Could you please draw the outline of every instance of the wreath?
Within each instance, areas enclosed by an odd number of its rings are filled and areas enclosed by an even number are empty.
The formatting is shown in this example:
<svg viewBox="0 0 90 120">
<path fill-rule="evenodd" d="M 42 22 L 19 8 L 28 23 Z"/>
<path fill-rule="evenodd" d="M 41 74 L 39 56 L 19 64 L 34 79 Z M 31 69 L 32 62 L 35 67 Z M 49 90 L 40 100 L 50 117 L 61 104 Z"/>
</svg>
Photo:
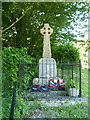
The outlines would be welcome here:
<svg viewBox="0 0 90 120">
<path fill-rule="evenodd" d="M 33 85 L 30 87 L 31 91 L 32 92 L 38 92 L 39 90 L 39 85 Z"/>
<path fill-rule="evenodd" d="M 39 92 L 48 92 L 49 91 L 49 87 L 45 85 L 42 85 L 41 87 L 40 85 Z"/>
</svg>

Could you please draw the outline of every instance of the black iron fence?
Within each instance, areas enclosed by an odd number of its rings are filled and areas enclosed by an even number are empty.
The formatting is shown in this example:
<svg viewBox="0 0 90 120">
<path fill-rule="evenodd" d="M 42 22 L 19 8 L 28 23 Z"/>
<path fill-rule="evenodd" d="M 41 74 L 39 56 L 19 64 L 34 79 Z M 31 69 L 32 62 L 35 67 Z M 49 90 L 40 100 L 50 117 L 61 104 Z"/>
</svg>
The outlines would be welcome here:
<svg viewBox="0 0 90 120">
<path fill-rule="evenodd" d="M 48 65 L 43 65 L 46 64 L 46 63 L 43 63 L 42 67 L 41 65 L 40 67 L 39 63 L 34 63 L 32 64 L 31 62 L 31 64 L 23 62 L 21 62 L 20 61 L 18 74 L 19 82 L 18 86 L 20 90 L 21 91 L 29 87 L 34 84 L 41 84 L 39 85 L 47 84 L 48 86 L 48 82 L 51 78 L 55 78 L 55 77 L 63 79 L 67 82 L 67 84 L 71 81 L 73 80 L 75 85 L 79 90 L 79 96 L 81 96 L 81 62 L 75 63 L 58 63 L 56 64 L 56 68 L 54 68 L 55 66 L 53 68 L 52 64 L 48 63 L 51 65 L 49 67 L 47 62 L 47 64 Z M 56 71 L 50 71 L 50 69 L 56 69 Z M 57 73 L 53 73 L 55 72 L 57 71 Z M 56 75 L 56 76 L 53 75 L 57 74 Z M 46 68 L 41 68 L 44 67 Z M 46 77 L 44 76 L 47 75 Z"/>
<path fill-rule="evenodd" d="M 14 85 L 13 93 L 12 100 L 11 108 L 10 113 L 9 120 L 13 120 L 14 118 L 14 112 L 16 100 L 16 90 L 17 82 L 15 82 Z"/>
<path fill-rule="evenodd" d="M 19 94 L 21 93 L 29 87 L 33 85 L 34 84 L 33 79 L 36 78 L 39 78 L 39 74 L 40 70 L 39 67 L 40 67 L 38 63 L 33 63 L 33 64 L 22 62 L 24 61 L 20 61 L 18 72 L 18 83 L 15 83 L 14 88 L 11 107 L 10 118 L 8 119 L 13 119 L 14 117 L 14 110 L 16 99 L 16 84 L 19 90 L 18 93 Z M 75 83 L 77 87 L 78 85 L 79 93 L 78 97 L 81 97 L 81 62 L 78 63 L 57 63 L 56 66 L 57 70 L 56 68 L 57 72 L 56 77 L 63 79 L 67 82 L 66 83 L 67 85 L 68 81 L 73 80 Z M 41 84 L 45 81 L 42 81 L 46 78 L 42 78 L 44 79 L 41 79 L 41 83 L 40 84 Z M 48 77 L 47 81 L 48 79 L 52 79 Z M 38 83 L 39 83 L 39 79 L 38 79 Z M 67 88 L 63 89 L 66 90 L 66 89 Z M 47 71 L 45 72 L 48 73 Z M 43 67 L 45 67 L 44 65 Z M 45 69 L 47 70 L 47 68 Z M 52 69 L 54 69 L 53 67 Z"/>
</svg>

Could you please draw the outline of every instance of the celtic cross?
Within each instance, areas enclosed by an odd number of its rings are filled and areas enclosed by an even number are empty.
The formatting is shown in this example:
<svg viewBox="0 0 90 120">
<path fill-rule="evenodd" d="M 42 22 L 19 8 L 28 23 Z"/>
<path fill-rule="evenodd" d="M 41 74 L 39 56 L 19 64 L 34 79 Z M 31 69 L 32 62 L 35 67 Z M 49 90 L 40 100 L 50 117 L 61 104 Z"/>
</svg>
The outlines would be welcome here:
<svg viewBox="0 0 90 120">
<path fill-rule="evenodd" d="M 50 24 L 45 23 L 44 26 L 40 31 L 41 34 L 44 35 L 44 40 L 43 45 L 44 43 L 43 50 L 43 58 L 51 58 L 51 51 L 50 40 L 50 36 L 53 32 L 53 29 L 48 25 Z"/>
</svg>

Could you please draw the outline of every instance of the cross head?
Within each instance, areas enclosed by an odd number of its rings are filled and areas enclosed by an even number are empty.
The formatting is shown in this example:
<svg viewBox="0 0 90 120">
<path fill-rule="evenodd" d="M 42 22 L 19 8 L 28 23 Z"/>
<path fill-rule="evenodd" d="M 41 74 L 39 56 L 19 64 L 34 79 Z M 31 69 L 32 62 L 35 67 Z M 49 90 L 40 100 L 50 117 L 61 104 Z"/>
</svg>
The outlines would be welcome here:
<svg viewBox="0 0 90 120">
<path fill-rule="evenodd" d="M 40 31 L 41 34 L 44 35 L 50 36 L 53 32 L 53 29 L 48 25 L 50 24 L 45 23 L 44 26 Z"/>
</svg>

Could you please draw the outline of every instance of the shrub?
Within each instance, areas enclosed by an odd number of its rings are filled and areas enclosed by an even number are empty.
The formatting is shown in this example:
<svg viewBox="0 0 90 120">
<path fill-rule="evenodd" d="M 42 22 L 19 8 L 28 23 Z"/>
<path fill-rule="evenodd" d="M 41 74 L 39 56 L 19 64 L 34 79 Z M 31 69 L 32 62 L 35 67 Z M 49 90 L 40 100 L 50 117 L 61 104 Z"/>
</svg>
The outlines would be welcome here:
<svg viewBox="0 0 90 120">
<path fill-rule="evenodd" d="M 53 56 L 57 61 L 70 62 L 78 62 L 80 59 L 79 49 L 74 46 L 73 44 L 68 43 L 66 44 L 57 46 L 57 48 L 55 45 L 55 49 L 53 45 L 53 50 L 52 53 L 53 51 Z"/>
<path fill-rule="evenodd" d="M 7 47 L 8 48 L 4 47 L 3 46 L 2 55 L 3 70 L 2 68 L 3 72 L 2 81 L 2 86 L 3 100 L 2 98 L 3 102 L 2 100 L 3 104 L 3 118 L 8 118 L 10 113 L 10 108 L 12 96 L 12 92 L 14 91 L 12 91 L 14 87 L 14 82 L 18 82 L 18 76 L 17 74 L 20 60 L 22 60 L 27 63 L 32 63 L 35 59 L 28 55 L 27 50 L 27 48 L 23 48 Z M 29 75 L 25 76 L 25 79 L 23 79 L 23 83 L 22 81 L 21 86 L 23 86 L 27 87 L 27 84 L 29 84 L 28 78 L 29 76 L 29 80 L 31 76 L 30 75 L 28 76 Z M 17 103 L 19 100 L 20 99 L 17 99 Z M 21 104 L 18 105 L 21 106 L 22 102 Z M 18 109 L 16 112 L 17 114 Z"/>
</svg>

